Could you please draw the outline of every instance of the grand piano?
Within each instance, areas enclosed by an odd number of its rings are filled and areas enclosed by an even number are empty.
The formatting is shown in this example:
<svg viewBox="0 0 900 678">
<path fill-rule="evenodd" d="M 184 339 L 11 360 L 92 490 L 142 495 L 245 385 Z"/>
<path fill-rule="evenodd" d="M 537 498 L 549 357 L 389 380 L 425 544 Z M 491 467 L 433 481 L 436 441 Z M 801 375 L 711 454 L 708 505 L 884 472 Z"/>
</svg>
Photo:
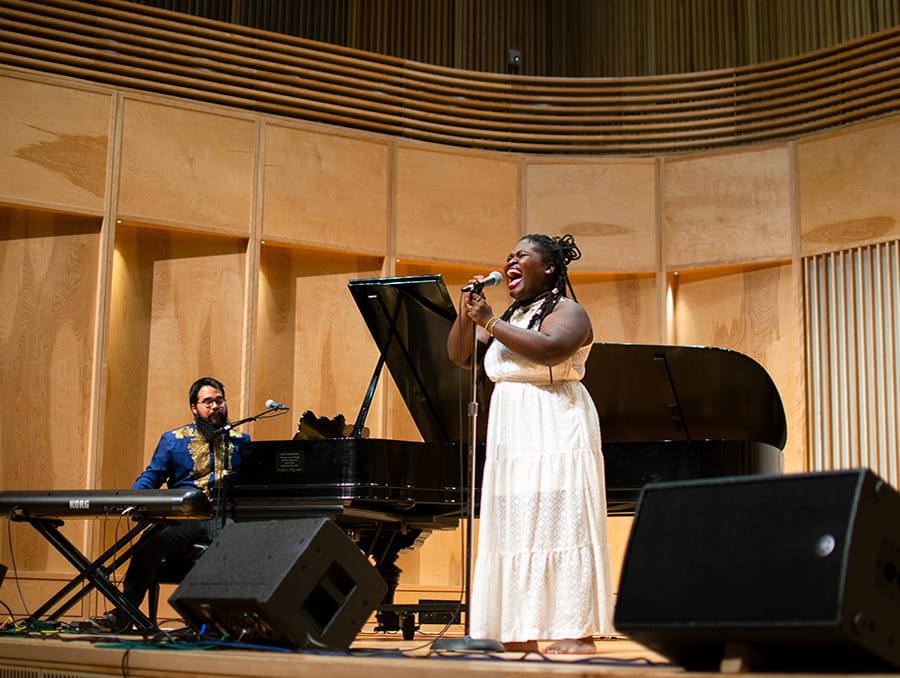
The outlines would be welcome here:
<svg viewBox="0 0 900 678">
<path fill-rule="evenodd" d="M 455 306 L 440 275 L 351 280 L 348 288 L 381 354 L 353 426 L 340 415 L 330 420 L 305 413 L 293 440 L 257 441 L 243 447 L 240 477 L 229 490 L 228 509 L 236 521 L 324 514 L 334 519 L 374 557 L 391 588 L 385 601 L 389 602 L 400 572 L 392 568 L 398 550 L 412 544 L 424 530 L 453 528 L 467 512 L 469 437 L 468 403 L 472 398 L 471 371 L 458 368 L 446 356 L 446 339 L 456 315 Z M 602 431 L 609 515 L 633 515 L 641 489 L 647 482 L 780 473 L 787 428 L 782 402 L 770 377 L 760 365 L 743 354 L 719 348 L 595 343 L 583 379 L 598 408 Z M 364 437 L 365 418 L 383 366 L 387 366 L 423 440 L 405 441 Z M 476 489 L 480 478 L 491 383 L 477 376 Z"/>
</svg>

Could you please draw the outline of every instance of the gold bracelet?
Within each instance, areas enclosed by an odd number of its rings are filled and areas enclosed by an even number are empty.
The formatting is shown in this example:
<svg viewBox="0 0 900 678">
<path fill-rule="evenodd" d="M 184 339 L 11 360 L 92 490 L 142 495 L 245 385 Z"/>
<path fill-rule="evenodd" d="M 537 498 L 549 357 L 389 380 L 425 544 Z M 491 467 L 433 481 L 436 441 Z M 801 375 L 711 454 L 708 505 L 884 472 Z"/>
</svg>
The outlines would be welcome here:
<svg viewBox="0 0 900 678">
<path fill-rule="evenodd" d="M 490 334 L 493 338 L 494 335 L 492 329 L 493 325 L 500 319 L 495 316 L 491 316 L 493 317 L 486 323 L 485 328 Z"/>
</svg>

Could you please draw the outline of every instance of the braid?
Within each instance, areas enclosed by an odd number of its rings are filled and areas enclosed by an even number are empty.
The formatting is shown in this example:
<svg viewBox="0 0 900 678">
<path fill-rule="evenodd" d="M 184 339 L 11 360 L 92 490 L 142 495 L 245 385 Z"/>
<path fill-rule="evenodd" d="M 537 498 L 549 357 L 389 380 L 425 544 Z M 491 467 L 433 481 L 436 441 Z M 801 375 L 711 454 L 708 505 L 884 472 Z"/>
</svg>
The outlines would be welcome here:
<svg viewBox="0 0 900 678">
<path fill-rule="evenodd" d="M 574 240 L 573 236 L 568 234 L 558 237 L 552 237 L 540 234 L 525 235 L 524 240 L 528 240 L 543 254 L 545 262 L 555 264 L 555 277 L 553 289 L 544 299 L 539 309 L 534 315 L 529 323 L 528 328 L 539 328 L 543 320 L 553 309 L 562 297 L 566 297 L 566 285 L 572 293 L 572 298 L 576 299 L 568 278 L 568 263 L 581 258 L 581 253 Z M 507 320 L 518 305 L 517 301 L 504 315 L 503 319 Z"/>
</svg>

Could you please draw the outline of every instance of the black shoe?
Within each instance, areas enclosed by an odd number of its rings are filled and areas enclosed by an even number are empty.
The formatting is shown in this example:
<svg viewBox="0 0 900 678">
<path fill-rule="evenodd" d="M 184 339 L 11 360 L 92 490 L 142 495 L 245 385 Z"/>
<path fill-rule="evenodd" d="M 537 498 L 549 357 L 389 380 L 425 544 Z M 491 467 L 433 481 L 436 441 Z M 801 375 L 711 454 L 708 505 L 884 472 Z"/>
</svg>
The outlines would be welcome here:
<svg viewBox="0 0 900 678">
<path fill-rule="evenodd" d="M 101 615 L 97 617 L 91 617 L 90 620 L 93 625 L 100 630 L 112 633 L 123 633 L 131 630 L 131 623 L 127 616 L 118 610 L 114 609 L 105 612 Z"/>
</svg>

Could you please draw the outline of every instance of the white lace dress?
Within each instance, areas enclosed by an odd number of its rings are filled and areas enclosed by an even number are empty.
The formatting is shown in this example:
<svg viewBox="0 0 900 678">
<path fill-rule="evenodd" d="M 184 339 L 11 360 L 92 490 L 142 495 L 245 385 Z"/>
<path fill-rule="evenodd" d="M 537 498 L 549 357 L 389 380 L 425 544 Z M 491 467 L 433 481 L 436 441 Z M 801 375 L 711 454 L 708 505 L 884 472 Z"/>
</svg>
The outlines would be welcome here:
<svg viewBox="0 0 900 678">
<path fill-rule="evenodd" d="M 532 363 L 494 340 L 485 355 L 485 371 L 495 384 L 490 405 L 486 445 L 487 453 L 482 489 L 477 554 L 470 597 L 470 636 L 510 642 L 584 637 L 612 633 L 612 601 L 603 463 L 599 422 L 594 403 L 581 381 L 590 345 L 581 348 L 572 358 L 551 368 Z M 511 323 L 524 328 L 539 305 L 539 301 L 515 313 Z"/>
</svg>

